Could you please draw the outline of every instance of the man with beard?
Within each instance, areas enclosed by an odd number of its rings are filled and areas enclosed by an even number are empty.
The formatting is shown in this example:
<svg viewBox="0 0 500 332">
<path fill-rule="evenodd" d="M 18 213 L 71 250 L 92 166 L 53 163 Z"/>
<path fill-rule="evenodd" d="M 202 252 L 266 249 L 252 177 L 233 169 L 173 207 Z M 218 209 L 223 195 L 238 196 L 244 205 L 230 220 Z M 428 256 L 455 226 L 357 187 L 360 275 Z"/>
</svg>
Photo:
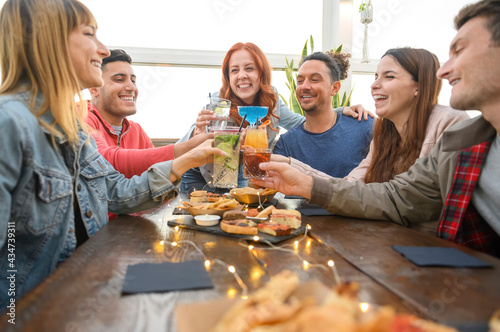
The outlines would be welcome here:
<svg viewBox="0 0 500 332">
<path fill-rule="evenodd" d="M 346 77 L 347 66 L 340 69 L 339 64 L 332 56 L 339 56 L 335 54 L 330 55 L 320 52 L 315 52 L 304 59 L 299 69 L 297 80 L 296 96 L 305 114 L 306 121 L 302 124 L 282 135 L 274 148 L 273 153 L 279 155 L 296 159 L 322 172 L 335 177 L 344 177 L 362 161 L 368 152 L 373 132 L 373 119 L 359 123 L 357 119 L 335 112 L 332 105 L 333 98 L 338 92 L 340 88 L 340 77 Z M 274 156 L 273 160 L 277 160 Z"/>
<path fill-rule="evenodd" d="M 462 121 L 444 132 L 429 156 L 418 159 L 408 172 L 399 175 L 389 182 L 365 184 L 336 178 L 322 178 L 306 175 L 282 162 L 263 163 L 259 166 L 271 175 L 266 181 L 253 181 L 259 185 L 275 189 L 287 195 L 299 195 L 335 214 L 359 218 L 390 220 L 401 225 L 410 226 L 438 220 L 436 231 L 438 237 L 500 257 L 500 153 L 500 37 L 500 0 L 483 0 L 464 7 L 455 18 L 455 25 L 458 31 L 450 46 L 450 58 L 437 72 L 438 78 L 445 80 L 453 87 L 450 102 L 453 108 L 461 110 L 475 109 L 481 112 L 482 116 Z"/>
</svg>

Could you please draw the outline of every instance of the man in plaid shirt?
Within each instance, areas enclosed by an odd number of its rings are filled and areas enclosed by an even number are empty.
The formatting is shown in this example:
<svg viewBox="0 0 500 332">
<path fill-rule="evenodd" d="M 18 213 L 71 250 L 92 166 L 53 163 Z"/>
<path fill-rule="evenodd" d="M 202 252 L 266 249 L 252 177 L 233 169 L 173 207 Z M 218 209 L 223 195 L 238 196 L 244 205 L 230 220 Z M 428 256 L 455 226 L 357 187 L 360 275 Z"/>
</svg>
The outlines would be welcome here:
<svg viewBox="0 0 500 332">
<path fill-rule="evenodd" d="M 481 111 L 482 116 L 463 121 L 445 132 L 428 157 L 418 159 L 410 169 L 389 182 L 366 184 L 359 182 L 351 183 L 341 179 L 333 178 L 324 179 L 306 175 L 284 163 L 273 162 L 260 165 L 262 169 L 274 171 L 268 180 L 254 182 L 259 185 L 274 188 L 288 195 L 299 195 L 309 199 L 311 203 L 320 204 L 333 213 L 355 217 L 388 220 L 407 226 L 420 226 L 424 222 L 438 221 L 437 236 L 500 257 L 500 124 L 500 0 L 483 0 L 463 8 L 454 20 L 458 31 L 450 46 L 450 58 L 438 72 L 438 77 L 447 80 L 453 88 L 450 104 L 454 109 Z"/>
</svg>

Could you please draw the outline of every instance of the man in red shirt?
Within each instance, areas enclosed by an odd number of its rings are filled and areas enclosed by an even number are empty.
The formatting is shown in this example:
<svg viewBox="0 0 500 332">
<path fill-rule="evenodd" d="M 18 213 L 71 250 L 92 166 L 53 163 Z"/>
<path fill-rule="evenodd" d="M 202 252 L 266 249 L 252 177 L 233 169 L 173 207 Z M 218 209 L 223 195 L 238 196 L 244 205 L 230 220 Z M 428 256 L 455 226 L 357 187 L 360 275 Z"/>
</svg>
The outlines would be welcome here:
<svg viewBox="0 0 500 332">
<path fill-rule="evenodd" d="M 93 135 L 99 151 L 117 170 L 128 178 L 141 174 L 154 164 L 160 162 L 173 159 L 192 149 L 212 136 L 209 134 L 197 135 L 186 142 L 155 148 L 151 140 L 139 124 L 125 118 L 136 113 L 136 102 L 138 94 L 138 89 L 136 85 L 136 76 L 133 71 L 131 58 L 124 50 L 110 50 L 110 56 L 103 59 L 102 66 L 102 76 L 104 83 L 103 87 L 90 89 L 92 96 L 92 104 L 89 104 L 89 114 L 86 123 L 96 130 Z"/>
</svg>

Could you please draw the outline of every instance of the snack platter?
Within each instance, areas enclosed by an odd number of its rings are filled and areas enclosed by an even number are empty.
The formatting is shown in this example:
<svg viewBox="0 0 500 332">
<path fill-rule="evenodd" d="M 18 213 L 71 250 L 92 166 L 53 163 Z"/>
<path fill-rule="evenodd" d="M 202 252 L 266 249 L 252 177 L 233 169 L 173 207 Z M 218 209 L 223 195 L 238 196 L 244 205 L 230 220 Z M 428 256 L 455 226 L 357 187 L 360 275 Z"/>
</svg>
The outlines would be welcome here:
<svg viewBox="0 0 500 332">
<path fill-rule="evenodd" d="M 214 226 L 201 226 L 197 225 L 195 221 L 193 216 L 189 215 L 177 215 L 172 217 L 173 219 L 169 220 L 167 224 L 172 227 L 178 226 L 181 227 L 225 236 L 230 237 L 246 240 L 254 241 L 254 235 L 245 235 L 229 233 L 224 232 L 221 228 L 219 224 Z M 293 230 L 291 234 L 280 236 L 273 236 L 265 233 L 259 232 L 258 235 L 259 239 L 257 242 L 265 243 L 268 242 L 274 244 L 276 244 L 295 237 L 301 235 L 305 233 L 305 226 L 302 226 L 294 230 Z"/>
<path fill-rule="evenodd" d="M 263 203 L 271 201 L 274 197 L 277 191 L 270 189 L 262 189 L 258 190 L 253 188 L 246 187 L 244 188 L 235 188 L 230 191 L 230 193 L 235 199 L 241 203 L 246 204 L 256 204 Z"/>
</svg>

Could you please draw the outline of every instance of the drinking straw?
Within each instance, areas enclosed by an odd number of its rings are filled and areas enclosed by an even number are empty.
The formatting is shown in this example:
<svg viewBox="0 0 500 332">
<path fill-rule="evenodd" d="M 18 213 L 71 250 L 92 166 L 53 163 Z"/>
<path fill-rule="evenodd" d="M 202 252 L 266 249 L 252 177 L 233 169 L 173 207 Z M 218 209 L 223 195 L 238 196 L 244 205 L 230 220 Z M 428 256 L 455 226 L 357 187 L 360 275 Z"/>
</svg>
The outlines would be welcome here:
<svg viewBox="0 0 500 332">
<path fill-rule="evenodd" d="M 242 127 L 246 119 L 247 115 L 248 114 L 245 114 L 239 128 L 238 133 L 240 134 L 242 129 Z M 234 144 L 232 149 L 234 150 L 236 147 L 239 141 L 241 135 L 239 135 L 237 139 Z"/>
<path fill-rule="evenodd" d="M 269 119 L 267 120 L 263 123 L 258 126 L 258 129 L 262 129 L 269 125 L 271 122 Z"/>
</svg>

